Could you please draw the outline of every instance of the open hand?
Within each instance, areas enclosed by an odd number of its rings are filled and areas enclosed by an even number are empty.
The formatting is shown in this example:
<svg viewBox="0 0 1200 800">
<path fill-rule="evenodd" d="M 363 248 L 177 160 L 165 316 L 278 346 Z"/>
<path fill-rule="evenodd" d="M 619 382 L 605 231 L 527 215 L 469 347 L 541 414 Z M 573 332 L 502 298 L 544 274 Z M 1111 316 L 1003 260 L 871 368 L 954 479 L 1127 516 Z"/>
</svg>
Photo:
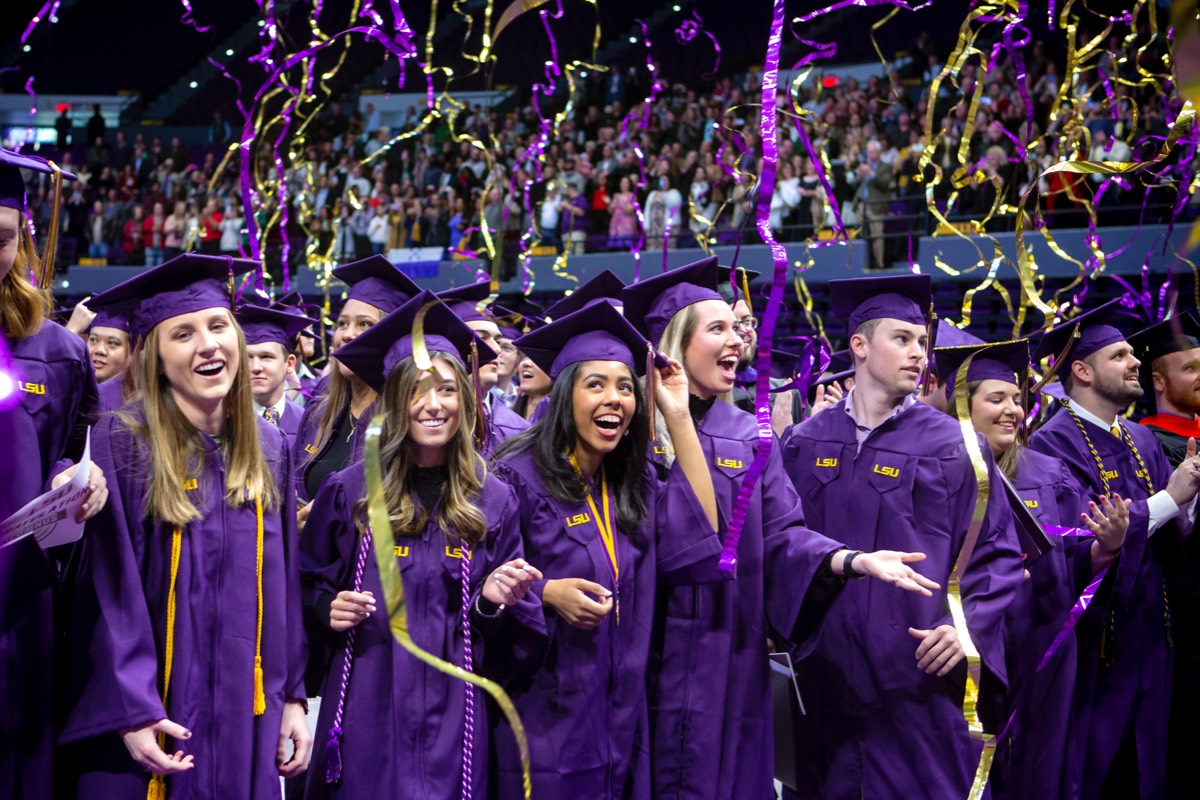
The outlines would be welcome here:
<svg viewBox="0 0 1200 800">
<path fill-rule="evenodd" d="M 908 565 L 925 560 L 925 553 L 912 553 L 884 550 L 861 554 L 852 561 L 851 569 L 902 589 L 927 596 L 932 596 L 931 590 L 940 589 L 940 585 L 915 571 Z"/>
<path fill-rule="evenodd" d="M 485 582 L 482 592 L 484 598 L 498 606 L 512 606 L 524 597 L 533 581 L 540 580 L 543 576 L 539 571 L 523 559 L 515 559 L 495 569 Z"/>
<path fill-rule="evenodd" d="M 168 719 L 161 719 L 138 727 L 122 729 L 120 733 L 123 742 L 134 761 L 151 773 L 163 775 L 184 772 L 194 768 L 194 755 L 184 755 L 181 749 L 170 755 L 158 746 L 156 735 L 160 732 L 174 739 L 190 739 L 193 734 L 182 726 Z"/>
<path fill-rule="evenodd" d="M 1114 493 L 1112 502 L 1107 495 L 1100 498 L 1101 502 L 1099 506 L 1094 502 L 1089 502 L 1090 515 L 1086 513 L 1081 514 L 1081 518 L 1089 530 L 1095 534 L 1097 544 L 1101 550 L 1100 555 L 1106 557 L 1113 557 L 1121 550 L 1129 524 L 1129 510 L 1132 500 L 1123 498 Z"/>
</svg>

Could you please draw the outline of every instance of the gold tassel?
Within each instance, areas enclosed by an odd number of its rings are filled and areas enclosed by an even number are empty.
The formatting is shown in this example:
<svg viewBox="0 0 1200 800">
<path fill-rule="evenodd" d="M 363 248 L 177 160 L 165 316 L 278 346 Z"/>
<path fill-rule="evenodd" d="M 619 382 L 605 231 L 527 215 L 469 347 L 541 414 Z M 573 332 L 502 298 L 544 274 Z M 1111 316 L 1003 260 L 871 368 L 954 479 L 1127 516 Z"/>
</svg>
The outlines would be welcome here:
<svg viewBox="0 0 1200 800">
<path fill-rule="evenodd" d="M 63 181 L 61 169 L 53 162 L 47 162 L 52 171 L 53 195 L 52 199 L 53 207 L 52 216 L 41 258 L 38 264 L 36 278 L 38 289 L 47 290 L 52 286 L 55 269 L 56 255 L 59 236 L 59 230 L 62 202 L 61 194 Z"/>
<path fill-rule="evenodd" d="M 253 711 L 255 716 L 264 714 L 266 710 L 266 704 L 261 652 L 264 602 L 263 595 L 264 520 L 261 499 L 256 498 L 255 502 L 256 510 L 256 566 L 257 588 L 257 618 L 254 665 L 254 688 Z"/>
<path fill-rule="evenodd" d="M 165 776 L 156 774 L 151 777 L 148 787 L 147 796 L 147 800 L 166 800 Z"/>
<path fill-rule="evenodd" d="M 656 375 L 653 346 L 647 343 L 648 348 L 646 366 L 646 397 L 649 431 L 649 439 L 652 443 L 657 441 L 655 413 L 656 413 L 655 392 Z"/>
</svg>

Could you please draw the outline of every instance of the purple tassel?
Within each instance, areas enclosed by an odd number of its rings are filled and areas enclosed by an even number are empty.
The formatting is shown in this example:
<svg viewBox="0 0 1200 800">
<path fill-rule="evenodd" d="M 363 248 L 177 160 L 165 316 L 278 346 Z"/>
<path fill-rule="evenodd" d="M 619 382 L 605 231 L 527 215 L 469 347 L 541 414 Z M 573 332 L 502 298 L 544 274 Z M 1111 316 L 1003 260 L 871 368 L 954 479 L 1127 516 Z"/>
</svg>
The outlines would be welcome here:
<svg viewBox="0 0 1200 800">
<path fill-rule="evenodd" d="M 325 777 L 325 783 L 336 783 L 340 781 L 342 770 L 342 761 L 340 751 L 340 740 L 342 732 L 340 727 L 334 726 L 330 730 L 325 749 L 326 770 Z"/>
</svg>

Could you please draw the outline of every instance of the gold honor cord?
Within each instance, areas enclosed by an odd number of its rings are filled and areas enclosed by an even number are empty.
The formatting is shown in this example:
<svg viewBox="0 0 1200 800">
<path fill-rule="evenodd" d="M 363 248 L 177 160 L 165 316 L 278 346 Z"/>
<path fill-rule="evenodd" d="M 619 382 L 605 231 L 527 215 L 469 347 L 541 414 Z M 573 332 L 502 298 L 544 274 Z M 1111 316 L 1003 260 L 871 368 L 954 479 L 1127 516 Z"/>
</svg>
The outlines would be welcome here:
<svg viewBox="0 0 1200 800">
<path fill-rule="evenodd" d="M 960 367 L 955 382 L 955 412 L 960 424 L 964 443 L 976 477 L 977 493 L 971 521 L 954 567 L 948 581 L 947 598 L 957 636 L 966 656 L 968 672 L 963 703 L 963 714 L 972 738 L 983 743 L 983 752 L 967 800 L 979 800 L 984 794 L 996 747 L 995 735 L 984 733 L 977 709 L 980 688 L 981 659 L 968 630 L 961 597 L 961 580 L 973 553 L 986 513 L 990 491 L 990 478 L 969 413 L 967 397 L 967 373 L 975 354 L 971 354 Z"/>
<path fill-rule="evenodd" d="M 404 590 L 394 551 L 394 536 L 383 491 L 379 441 L 384 415 L 377 415 L 371 421 L 367 430 L 364 453 L 368 516 L 375 554 L 392 634 L 398 643 L 418 660 L 451 677 L 479 687 L 489 693 L 506 717 L 511 727 L 519 749 L 523 776 L 524 797 L 529 800 L 531 793 L 531 772 L 527 740 L 522 722 L 515 707 L 505 691 L 493 681 L 467 671 L 424 650 L 413 642 L 408 628 Z"/>
</svg>

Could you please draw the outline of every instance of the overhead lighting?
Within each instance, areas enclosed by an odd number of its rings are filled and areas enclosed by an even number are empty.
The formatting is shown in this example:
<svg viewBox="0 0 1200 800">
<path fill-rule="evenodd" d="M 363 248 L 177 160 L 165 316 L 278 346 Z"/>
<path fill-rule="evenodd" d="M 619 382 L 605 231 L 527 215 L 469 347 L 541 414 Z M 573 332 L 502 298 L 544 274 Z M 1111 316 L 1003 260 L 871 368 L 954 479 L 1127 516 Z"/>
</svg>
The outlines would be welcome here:
<svg viewBox="0 0 1200 800">
<path fill-rule="evenodd" d="M 195 89 L 198 88 L 198 82 L 194 80 L 192 81 L 191 81 L 189 85 L 191 89 Z"/>
<path fill-rule="evenodd" d="M 235 51 L 232 49 L 227 49 L 225 52 L 226 56 L 231 57 L 235 55 Z"/>
</svg>

